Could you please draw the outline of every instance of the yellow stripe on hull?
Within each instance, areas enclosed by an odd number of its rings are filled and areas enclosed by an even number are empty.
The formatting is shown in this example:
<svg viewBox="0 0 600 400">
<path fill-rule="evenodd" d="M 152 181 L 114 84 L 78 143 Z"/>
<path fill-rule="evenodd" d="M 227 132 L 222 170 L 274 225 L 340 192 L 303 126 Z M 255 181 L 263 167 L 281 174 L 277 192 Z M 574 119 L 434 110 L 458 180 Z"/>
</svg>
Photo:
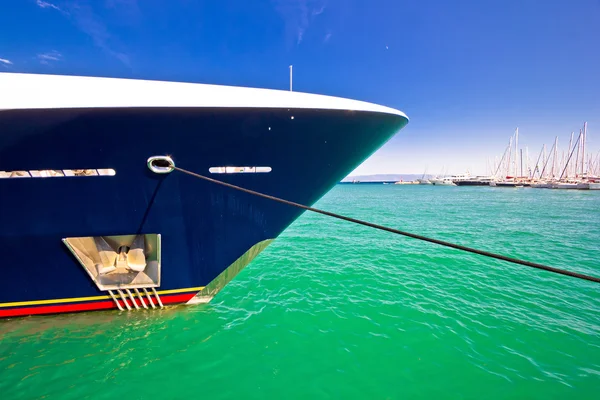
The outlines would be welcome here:
<svg viewBox="0 0 600 400">
<path fill-rule="evenodd" d="M 105 300 L 109 300 L 111 296 L 105 295 L 101 296 L 97 296 L 74 298 L 53 299 L 47 300 L 28 301 L 20 302 L 4 303 L 0 303 L 0 308 L 6 307 L 25 306 L 41 305 L 59 303 L 64 303 L 81 302 L 88 301 Z M 177 289 L 158 291 L 156 292 L 160 295 L 180 293 L 196 291 L 196 292 L 201 291 L 205 287 L 192 287 L 194 288 Z M 132 293 L 133 295 L 137 297 L 137 293 Z"/>
</svg>

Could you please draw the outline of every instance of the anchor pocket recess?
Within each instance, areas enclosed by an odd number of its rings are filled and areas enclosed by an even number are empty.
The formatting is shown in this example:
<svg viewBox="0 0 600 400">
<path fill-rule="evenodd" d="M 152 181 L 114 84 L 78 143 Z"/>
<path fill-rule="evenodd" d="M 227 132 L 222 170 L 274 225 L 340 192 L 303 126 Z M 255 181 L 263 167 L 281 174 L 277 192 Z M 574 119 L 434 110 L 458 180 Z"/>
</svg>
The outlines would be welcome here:
<svg viewBox="0 0 600 400">
<path fill-rule="evenodd" d="M 143 289 L 150 305 L 155 308 L 147 289 L 151 289 L 155 296 L 158 304 L 162 307 L 162 303 L 156 292 L 155 288 L 160 286 L 161 270 L 161 239 L 160 234 L 105 236 L 64 238 L 63 241 L 98 288 L 102 291 L 108 291 L 118 307 L 122 309 L 113 292 L 117 291 L 126 307 L 130 309 L 124 294 L 123 290 L 128 294 L 133 305 L 138 308 L 137 303 L 134 299 L 131 290 L 135 291 L 142 305 L 147 308 L 139 289 Z"/>
</svg>

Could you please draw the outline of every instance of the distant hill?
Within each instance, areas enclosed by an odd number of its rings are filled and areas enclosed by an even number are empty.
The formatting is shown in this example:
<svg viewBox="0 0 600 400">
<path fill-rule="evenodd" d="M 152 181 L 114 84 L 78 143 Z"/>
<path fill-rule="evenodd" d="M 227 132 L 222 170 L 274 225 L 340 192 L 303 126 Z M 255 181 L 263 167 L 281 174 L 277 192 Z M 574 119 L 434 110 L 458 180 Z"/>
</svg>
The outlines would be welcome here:
<svg viewBox="0 0 600 400">
<path fill-rule="evenodd" d="M 409 181 L 413 181 L 422 178 L 423 174 L 376 174 L 374 175 L 361 175 L 349 176 L 343 179 L 341 182 L 351 182 L 354 180 L 362 182 L 386 182 Z M 429 175 L 424 176 L 427 178 L 432 177 Z"/>
</svg>

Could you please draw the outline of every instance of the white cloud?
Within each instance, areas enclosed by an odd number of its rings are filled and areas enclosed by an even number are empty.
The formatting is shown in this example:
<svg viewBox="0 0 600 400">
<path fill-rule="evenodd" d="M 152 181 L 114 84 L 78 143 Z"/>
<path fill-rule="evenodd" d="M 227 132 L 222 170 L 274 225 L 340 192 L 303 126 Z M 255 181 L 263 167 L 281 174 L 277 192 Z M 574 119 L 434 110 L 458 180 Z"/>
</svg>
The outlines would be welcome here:
<svg viewBox="0 0 600 400">
<path fill-rule="evenodd" d="M 40 0 L 37 0 L 36 3 L 39 7 L 44 8 L 50 8 L 54 9 L 58 11 L 62 11 L 59 7 L 54 4 Z"/>
<path fill-rule="evenodd" d="M 121 61 L 125 65 L 130 66 L 130 61 L 128 55 L 123 52 L 115 50 L 114 47 L 121 47 L 116 39 L 109 31 L 103 20 L 93 9 L 104 7 L 118 9 L 119 14 L 126 10 L 125 15 L 129 18 L 134 19 L 139 18 L 139 10 L 135 0 L 106 0 L 106 2 L 101 2 L 98 0 L 75 0 L 63 1 L 60 7 L 52 3 L 42 0 L 36 0 L 36 4 L 43 9 L 50 8 L 58 11 L 71 21 L 84 33 L 91 37 L 93 43 L 107 53 Z M 47 64 L 58 61 L 61 58 L 60 54 L 49 53 L 45 54 L 38 54 L 37 57 L 42 64 Z"/>
<path fill-rule="evenodd" d="M 319 9 L 315 8 L 312 13 L 314 15 L 319 15 L 323 13 L 325 9 L 326 5 L 327 4 L 323 4 Z"/>
<path fill-rule="evenodd" d="M 123 52 L 115 50 L 114 46 L 120 47 L 118 41 L 110 32 L 100 16 L 95 13 L 90 2 L 80 2 L 82 3 L 72 4 L 69 9 L 75 23 L 81 31 L 90 36 L 95 45 L 120 61 L 127 66 L 130 66 L 130 61 L 128 55 Z"/>
<path fill-rule="evenodd" d="M 324 12 L 327 4 L 326 0 L 272 0 L 276 9 L 280 13 L 286 24 L 286 28 L 289 36 L 294 36 L 297 44 L 301 43 L 305 33 L 309 26 L 315 18 Z"/>
<path fill-rule="evenodd" d="M 41 64 L 47 65 L 51 62 L 58 61 L 62 58 L 62 55 L 58 52 L 54 50 L 48 53 L 38 54 L 37 57 Z"/>
<path fill-rule="evenodd" d="M 0 63 L 7 65 L 11 65 L 13 64 L 10 60 L 6 59 L 0 58 Z"/>
</svg>

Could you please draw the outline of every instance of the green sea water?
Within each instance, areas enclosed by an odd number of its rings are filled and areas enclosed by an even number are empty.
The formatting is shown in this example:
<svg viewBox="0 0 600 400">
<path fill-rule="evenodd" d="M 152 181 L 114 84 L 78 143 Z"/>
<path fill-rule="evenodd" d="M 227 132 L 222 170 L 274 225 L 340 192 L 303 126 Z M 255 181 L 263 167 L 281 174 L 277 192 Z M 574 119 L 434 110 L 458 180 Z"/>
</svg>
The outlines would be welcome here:
<svg viewBox="0 0 600 400">
<path fill-rule="evenodd" d="M 600 391 L 600 285 L 501 262 L 307 213 L 290 227 L 208 305 L 174 307 L 159 311 L 105 312 L 0 320 L 0 399 L 233 399 L 289 398 L 348 399 L 450 398 L 455 399 L 537 399 L 598 398 Z M 424 235 L 600 276 L 600 193 L 589 191 L 377 185 L 339 185 L 317 203 L 317 207 Z"/>
</svg>

